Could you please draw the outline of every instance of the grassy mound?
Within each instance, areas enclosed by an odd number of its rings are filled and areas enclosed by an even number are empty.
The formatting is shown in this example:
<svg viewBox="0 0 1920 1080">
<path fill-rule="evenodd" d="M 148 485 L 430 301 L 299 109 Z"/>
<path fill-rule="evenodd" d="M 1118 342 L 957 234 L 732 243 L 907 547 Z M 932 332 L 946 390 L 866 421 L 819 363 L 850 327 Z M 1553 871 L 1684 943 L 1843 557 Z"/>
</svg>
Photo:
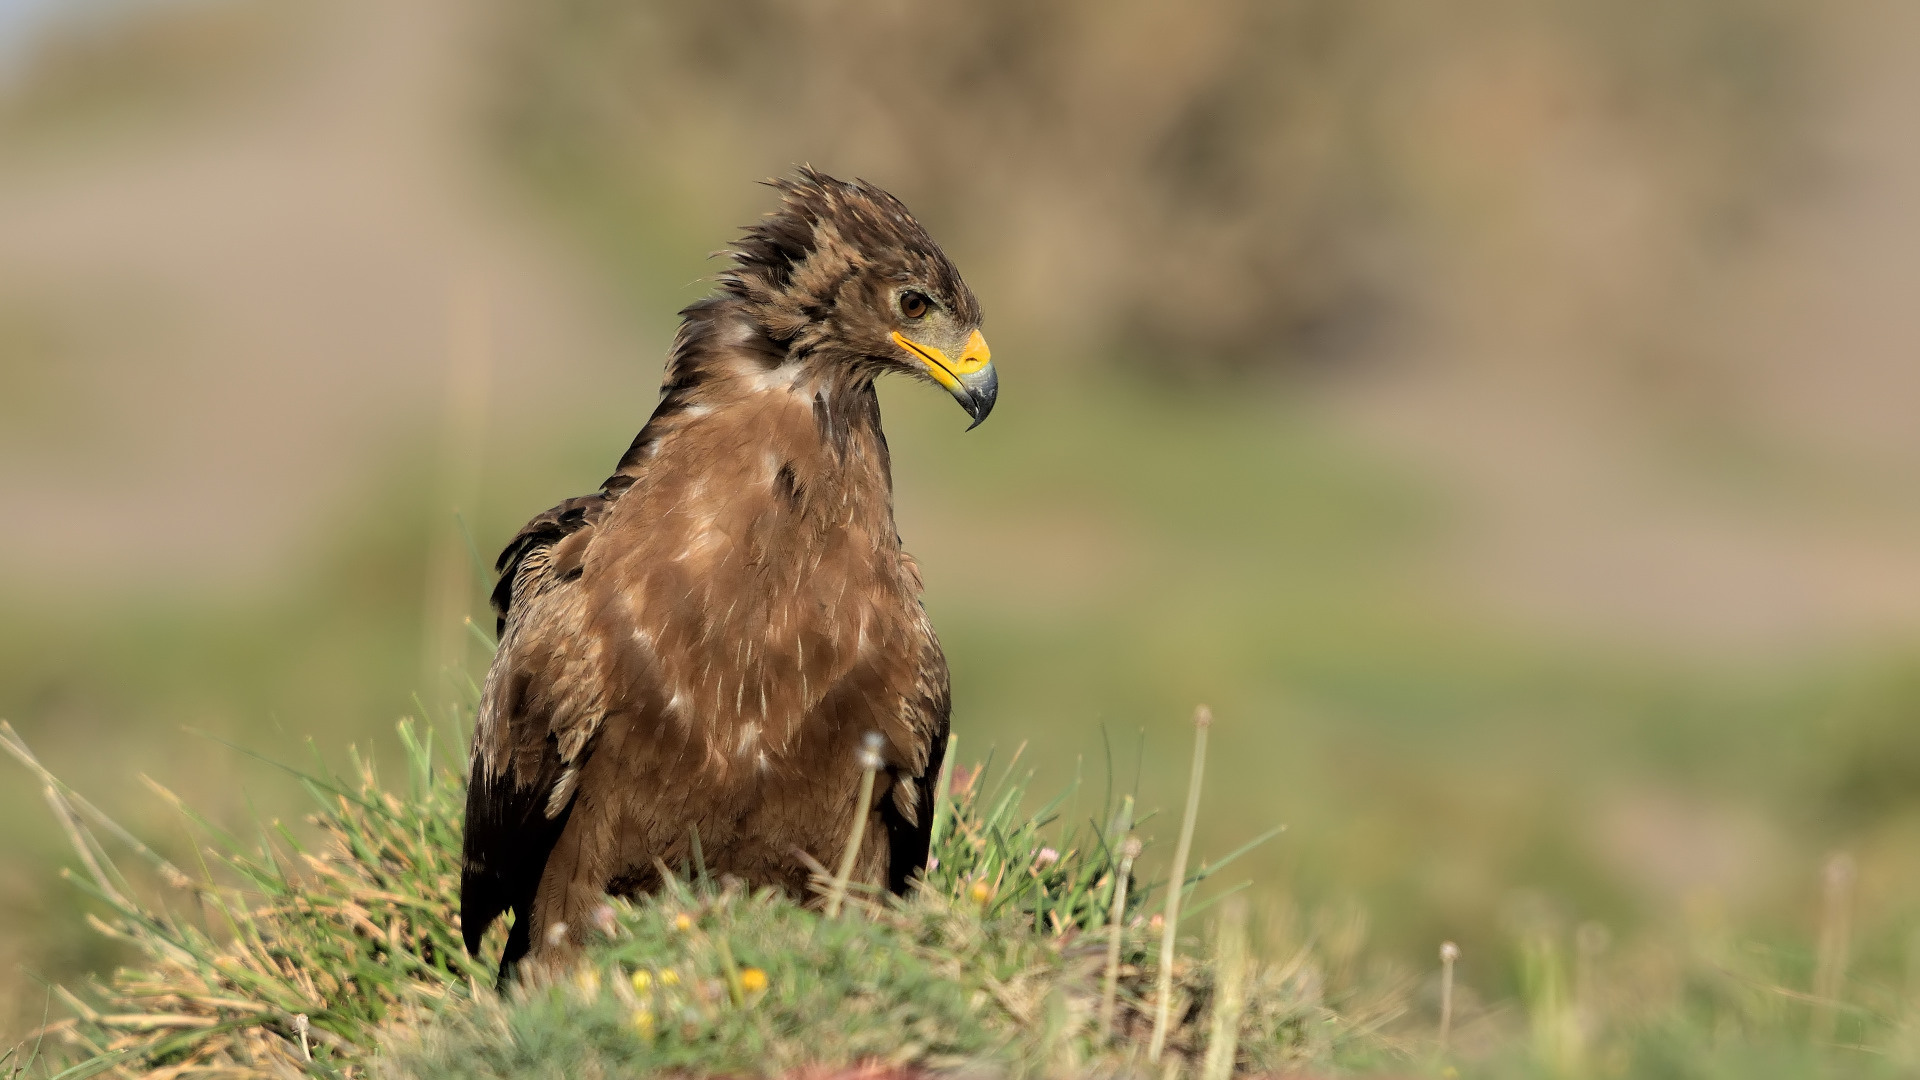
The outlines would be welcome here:
<svg viewBox="0 0 1920 1080">
<path fill-rule="evenodd" d="M 394 790 L 357 758 L 350 779 L 319 769 L 294 774 L 315 799 L 323 844 L 313 851 L 281 827 L 244 842 L 195 816 L 210 856 L 191 876 L 142 844 L 45 771 L 8 728 L 0 743 L 38 774 L 85 870 L 73 879 L 108 911 L 96 928 L 133 946 L 144 962 L 61 996 L 73 1015 L 49 1027 L 35 1068 L 67 1080 L 103 1073 L 173 1077 L 626 1075 L 646 1071 L 739 1075 L 872 1062 L 926 1069 L 988 1068 L 1005 1073 L 1144 1070 L 1155 1021 L 1164 1023 L 1167 1060 L 1257 1071 L 1381 1054 L 1386 1044 L 1365 1032 L 1398 1008 L 1391 993 L 1331 1009 L 1320 972 L 1304 949 L 1277 965 L 1249 965 L 1234 945 L 1220 962 L 1184 939 L 1171 967 L 1164 1020 L 1157 1015 L 1161 921 L 1146 914 L 1165 900 L 1164 890 L 1132 881 L 1132 801 L 1100 808 L 1082 825 L 1060 815 L 1072 792 L 1033 812 L 1011 765 L 990 785 L 981 770 L 941 779 L 934 864 L 923 889 L 905 902 L 852 894 L 839 916 L 708 880 L 697 865 L 656 898 L 608 904 L 589 958 L 575 971 L 493 994 L 491 967 L 461 949 L 456 903 L 463 776 L 436 760 L 431 740 L 403 722 L 408 782 Z M 132 853 L 151 872 L 129 876 L 109 857 L 108 840 Z M 1184 896 L 1227 860 L 1184 877 Z M 488 938 L 496 956 L 502 926 Z"/>
<path fill-rule="evenodd" d="M 493 966 L 465 955 L 455 918 L 462 778 L 411 725 L 401 725 L 407 780 L 391 788 L 359 759 L 348 779 L 318 769 L 294 774 L 315 800 L 316 846 L 277 826 L 245 841 L 198 819 L 202 860 L 190 875 L 127 833 L 43 769 L 3 723 L 0 745 L 34 770 L 82 866 L 73 881 L 96 900 L 95 927 L 127 944 L 138 963 L 59 995 L 71 1014 L 0 1060 L 0 1080 L 78 1080 L 88 1076 L 386 1078 L 824 1075 L 854 1065 L 877 1076 L 939 1072 L 1003 1075 L 1225 1077 L 1368 1068 L 1494 1078 L 1912 1076 L 1920 1065 L 1920 982 L 1894 987 L 1849 974 L 1847 923 L 1833 920 L 1813 945 L 1764 946 L 1710 924 L 1673 939 L 1609 942 L 1596 925 L 1565 938 L 1544 924 L 1522 931 L 1519 999 L 1484 1005 L 1447 975 L 1420 985 L 1356 962 L 1362 933 L 1353 919 L 1268 941 L 1270 956 L 1253 960 L 1235 897 L 1200 920 L 1211 900 L 1187 907 L 1185 938 L 1164 936 L 1165 884 L 1136 881 L 1130 870 L 1139 848 L 1129 799 L 1080 816 L 1071 790 L 1036 812 L 1013 768 L 943 777 L 937 796 L 935 863 L 918 893 L 904 901 L 863 894 L 821 874 L 836 914 L 714 880 L 693 864 L 656 896 L 605 905 L 583 962 L 568 971 L 535 973 L 503 996 L 492 992 Z M 1186 898 L 1222 863 L 1180 876 Z M 494 927 L 483 951 L 496 956 L 506 928 Z"/>
<path fill-rule="evenodd" d="M 1156 933 L 1123 933 L 1116 1019 L 1110 1037 L 1099 1035 L 1107 945 L 1097 936 L 1036 934 L 1025 915 L 985 919 L 974 901 L 929 894 L 910 904 L 871 908 L 855 917 L 834 919 L 776 898 L 685 887 L 609 916 L 606 947 L 568 977 L 479 1003 L 410 1030 L 375 1067 L 375 1074 L 397 1078 L 633 1075 L 654 1072 L 742 1075 L 781 1073 L 810 1065 L 873 1062 L 920 1068 L 1108 1075 L 1145 1065 Z M 1248 990 L 1236 1047 L 1241 1070 L 1263 1072 L 1328 1057 L 1341 1023 L 1318 999 L 1304 963 L 1263 972 Z M 1171 1051 L 1196 1062 L 1208 1047 L 1208 1005 L 1217 997 L 1214 965 L 1189 958 L 1178 965 Z"/>
</svg>

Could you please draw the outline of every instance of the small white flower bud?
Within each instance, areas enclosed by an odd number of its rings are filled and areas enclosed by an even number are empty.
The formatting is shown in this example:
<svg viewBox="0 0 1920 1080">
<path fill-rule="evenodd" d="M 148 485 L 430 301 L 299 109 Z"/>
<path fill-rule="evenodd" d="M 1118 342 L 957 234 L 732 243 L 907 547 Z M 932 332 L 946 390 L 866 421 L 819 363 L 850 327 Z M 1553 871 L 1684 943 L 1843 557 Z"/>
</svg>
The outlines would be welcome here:
<svg viewBox="0 0 1920 1080">
<path fill-rule="evenodd" d="M 868 732 L 863 739 L 863 744 L 858 756 L 859 765 L 865 770 L 876 771 L 882 767 L 883 763 L 880 752 L 885 742 L 879 732 Z"/>
</svg>

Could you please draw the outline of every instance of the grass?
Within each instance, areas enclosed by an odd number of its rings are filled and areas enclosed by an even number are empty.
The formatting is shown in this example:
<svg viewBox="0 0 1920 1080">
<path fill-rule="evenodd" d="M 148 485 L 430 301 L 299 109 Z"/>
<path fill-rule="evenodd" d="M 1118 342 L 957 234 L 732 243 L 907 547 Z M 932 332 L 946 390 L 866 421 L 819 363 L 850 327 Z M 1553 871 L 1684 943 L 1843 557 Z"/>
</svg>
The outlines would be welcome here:
<svg viewBox="0 0 1920 1080">
<path fill-rule="evenodd" d="M 463 953 L 455 915 L 463 775 L 436 755 L 432 736 L 403 721 L 406 782 L 391 787 L 358 755 L 346 778 L 316 766 L 289 772 L 314 801 L 318 845 L 275 823 L 244 839 L 216 828 L 155 784 L 195 830 L 203 857 L 190 874 L 133 836 L 45 770 L 10 728 L 0 728 L 0 744 L 36 774 L 82 868 L 71 879 L 102 910 L 93 927 L 130 947 L 139 961 L 81 987 L 54 989 L 70 1015 L 47 1026 L 8 1066 L 17 1075 L 287 1076 L 607 1075 L 640 1069 L 742 1074 L 795 1065 L 879 1060 L 928 1068 L 989 1066 L 1007 1072 L 1125 1071 L 1144 1062 L 1157 999 L 1171 1004 L 1170 1059 L 1196 1062 L 1209 1045 L 1227 1045 L 1249 1069 L 1368 1059 L 1391 1051 L 1379 1027 L 1403 1008 L 1399 988 L 1384 982 L 1366 994 L 1331 988 L 1309 946 L 1235 976 L 1230 995 L 1242 1017 L 1227 1042 L 1206 1037 L 1216 990 L 1212 958 L 1148 913 L 1168 892 L 1115 871 L 1139 855 L 1131 797 L 1106 796 L 1082 824 L 1062 813 L 1078 802 L 1078 785 L 1034 811 L 1025 809 L 1030 779 L 1017 768 L 956 770 L 939 778 L 934 865 L 923 888 L 905 902 L 849 891 L 843 917 L 709 880 L 697 865 L 655 897 L 608 904 L 599 944 L 575 973 L 494 995 L 490 966 Z M 1179 943 L 1164 1000 L 1153 991 L 1164 941 Z M 1185 876 L 1187 896 L 1234 855 Z M 1114 984 L 1113 1017 L 1100 1008 L 1107 982 Z"/>
<path fill-rule="evenodd" d="M 1131 879 L 1144 834 L 1130 795 L 1106 794 L 1080 814 L 1080 783 L 1034 809 L 1020 762 L 944 773 L 937 788 L 935 862 L 922 889 L 904 902 L 849 888 L 841 916 L 710 878 L 695 865 L 653 897 L 608 903 L 582 965 L 493 993 L 491 965 L 463 953 L 455 916 L 462 773 L 416 724 L 400 724 L 405 780 L 389 785 L 358 755 L 346 777 L 316 765 L 287 771 L 312 799 L 318 843 L 273 823 L 242 839 L 214 827 L 156 784 L 197 834 L 198 860 L 184 871 L 46 772 L 10 727 L 0 726 L 0 743 L 32 771 L 73 848 L 95 929 L 127 946 L 136 962 L 81 986 L 53 988 L 67 1014 L 0 1058 L 0 1079 L 73 1080 L 89 1076 L 390 1078 L 773 1074 L 804 1066 L 869 1065 L 1012 1075 L 1250 1075 L 1309 1069 L 1503 1078 L 1910 1076 L 1920 1067 L 1920 980 L 1886 981 L 1883 944 L 1852 940 L 1853 864 L 1836 859 L 1825 879 L 1827 918 L 1809 941 L 1769 945 L 1700 910 L 1679 933 L 1615 942 L 1597 923 L 1563 928 L 1544 911 L 1514 913 L 1517 996 L 1489 1003 L 1474 993 L 1473 957 L 1449 948 L 1441 970 L 1418 976 L 1369 950 L 1361 913 L 1328 911 L 1304 918 L 1269 903 L 1258 919 L 1230 889 L 1191 905 L 1176 934 L 1166 932 L 1167 883 Z M 1165 1060 L 1153 1064 L 1154 1025 L 1166 1002 Z M 1187 897 L 1233 855 L 1184 876 Z"/>
<path fill-rule="evenodd" d="M 349 1059 L 374 1044 L 379 1026 L 407 1010 L 443 1001 L 473 978 L 491 977 L 485 966 L 466 956 L 452 912 L 458 884 L 461 788 L 450 772 L 433 766 L 431 739 L 416 739 L 413 725 L 403 724 L 399 732 L 413 766 L 406 787 L 384 788 L 372 768 L 357 760 L 351 781 L 320 770 L 294 775 L 318 805 L 313 821 L 324 839 L 316 850 L 276 822 L 248 841 L 217 829 L 155 784 L 198 833 L 203 858 L 190 875 L 127 833 L 41 768 L 10 727 L 0 727 L 0 744 L 34 770 L 84 869 L 71 880 L 106 913 L 88 917 L 98 932 L 131 946 L 142 962 L 84 988 L 54 991 L 73 1014 L 49 1029 L 66 1046 L 96 1066 L 131 1064 L 183 1074 L 243 1065 L 260 1069 L 290 1062 L 303 1025 L 318 1062 Z M 110 856 L 101 834 L 122 842 L 150 871 L 139 888 Z"/>
<path fill-rule="evenodd" d="M 1109 1038 L 1099 1036 L 1098 1002 L 1106 949 L 1098 938 L 1035 932 L 1025 914 L 986 915 L 989 902 L 928 892 L 910 903 L 872 907 L 856 918 L 835 919 L 771 896 L 677 885 L 639 906 L 612 905 L 605 943 L 592 962 L 560 981 L 523 989 L 409 1029 L 374 1072 L 390 1077 L 608 1075 L 660 1072 L 732 1075 L 774 1074 L 807 1065 L 872 1062 L 939 1070 L 986 1070 L 1006 1074 L 1111 1074 L 1143 1067 L 1157 931 L 1145 923 L 1123 930 L 1122 1019 Z M 1239 1031 L 1243 1068 L 1261 1073 L 1360 1052 L 1365 1036 L 1321 1001 L 1304 956 L 1260 973 Z M 1218 980 L 1210 958 L 1188 954 L 1175 971 L 1180 1017 L 1171 1045 L 1182 1060 L 1195 1062 L 1208 1045 L 1207 1023 Z"/>
</svg>

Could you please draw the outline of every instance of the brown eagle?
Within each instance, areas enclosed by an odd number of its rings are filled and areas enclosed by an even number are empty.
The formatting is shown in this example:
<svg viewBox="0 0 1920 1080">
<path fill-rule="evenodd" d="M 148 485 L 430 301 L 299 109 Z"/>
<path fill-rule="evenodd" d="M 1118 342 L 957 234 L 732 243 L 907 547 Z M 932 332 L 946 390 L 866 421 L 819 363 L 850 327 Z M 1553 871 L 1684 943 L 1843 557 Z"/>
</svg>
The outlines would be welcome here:
<svg viewBox="0 0 1920 1080">
<path fill-rule="evenodd" d="M 497 562 L 498 650 L 486 678 L 471 752 L 461 897 L 462 932 L 470 952 L 503 912 L 515 915 L 502 958 L 503 978 L 523 956 L 558 959 L 580 946 L 604 897 L 656 889 L 661 868 L 688 865 L 696 838 L 708 872 L 806 896 L 809 858 L 832 865 L 857 814 L 870 815 L 855 879 L 900 891 L 928 858 L 932 791 L 949 729 L 949 669 L 920 600 L 922 577 L 895 530 L 889 458 L 873 383 L 883 373 L 903 373 L 944 386 L 979 424 L 993 407 L 998 389 L 975 298 L 947 257 L 900 201 L 878 188 L 806 170 L 774 183 L 783 201 L 735 243 L 716 295 L 687 307 L 667 362 L 660 402 L 600 492 L 568 500 L 531 520 L 508 544 Z M 878 732 L 883 763 L 869 805 L 859 805 L 861 745 Z"/>
</svg>

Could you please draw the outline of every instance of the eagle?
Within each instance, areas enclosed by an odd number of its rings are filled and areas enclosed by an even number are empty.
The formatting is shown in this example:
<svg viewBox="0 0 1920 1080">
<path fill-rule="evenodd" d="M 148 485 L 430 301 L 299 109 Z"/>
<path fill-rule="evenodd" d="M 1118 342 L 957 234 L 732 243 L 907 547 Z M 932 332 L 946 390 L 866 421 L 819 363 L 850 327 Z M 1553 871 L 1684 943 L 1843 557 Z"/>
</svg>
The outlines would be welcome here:
<svg viewBox="0 0 1920 1080">
<path fill-rule="evenodd" d="M 949 732 L 949 667 L 920 599 L 923 577 L 895 530 L 889 457 L 874 382 L 892 372 L 939 384 L 980 424 L 996 404 L 997 382 L 976 299 L 947 256 L 898 199 L 865 181 L 845 182 L 808 168 L 771 183 L 781 200 L 733 245 L 714 294 L 687 307 L 667 359 L 659 403 L 599 492 L 567 500 L 534 518 L 508 542 L 496 565 L 497 649 L 481 691 L 469 763 L 459 919 L 470 953 L 497 918 L 513 913 L 499 971 L 504 982 L 523 958 L 555 964 L 578 952 L 607 896 L 653 892 L 672 868 L 691 866 L 805 899 L 811 865 L 836 863 L 857 815 L 868 817 L 854 880 L 900 892 L 928 859 L 934 788 Z M 863 747 L 879 746 L 870 802 L 861 805 Z"/>
</svg>

